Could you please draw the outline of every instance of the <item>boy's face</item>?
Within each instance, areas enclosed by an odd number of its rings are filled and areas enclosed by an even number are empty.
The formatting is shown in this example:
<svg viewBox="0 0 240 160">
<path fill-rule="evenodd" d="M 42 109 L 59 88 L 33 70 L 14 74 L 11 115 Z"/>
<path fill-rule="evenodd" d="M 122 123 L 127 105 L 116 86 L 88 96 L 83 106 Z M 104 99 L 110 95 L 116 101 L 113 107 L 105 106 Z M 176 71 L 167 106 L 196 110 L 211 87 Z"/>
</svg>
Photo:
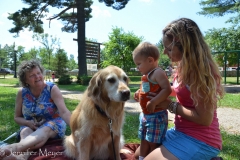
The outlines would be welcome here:
<svg viewBox="0 0 240 160">
<path fill-rule="evenodd" d="M 151 57 L 146 57 L 138 55 L 133 55 L 133 60 L 136 65 L 137 69 L 141 72 L 142 75 L 145 75 L 152 70 L 153 64 L 152 66 L 153 62 L 153 58 Z"/>
</svg>

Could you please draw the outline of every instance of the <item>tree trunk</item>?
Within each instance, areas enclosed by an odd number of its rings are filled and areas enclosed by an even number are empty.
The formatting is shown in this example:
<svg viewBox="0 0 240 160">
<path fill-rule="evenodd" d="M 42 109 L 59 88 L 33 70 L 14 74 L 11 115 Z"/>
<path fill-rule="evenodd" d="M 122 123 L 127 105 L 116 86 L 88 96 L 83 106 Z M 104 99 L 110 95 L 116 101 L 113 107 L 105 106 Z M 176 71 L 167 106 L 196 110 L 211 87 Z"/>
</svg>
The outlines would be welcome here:
<svg viewBox="0 0 240 160">
<path fill-rule="evenodd" d="M 77 12 L 78 30 L 77 40 L 78 44 L 78 64 L 79 70 L 78 75 L 80 76 L 87 75 L 87 70 L 86 57 L 85 40 L 85 11 L 84 13 L 85 0 L 76 0 L 77 4 Z"/>
</svg>

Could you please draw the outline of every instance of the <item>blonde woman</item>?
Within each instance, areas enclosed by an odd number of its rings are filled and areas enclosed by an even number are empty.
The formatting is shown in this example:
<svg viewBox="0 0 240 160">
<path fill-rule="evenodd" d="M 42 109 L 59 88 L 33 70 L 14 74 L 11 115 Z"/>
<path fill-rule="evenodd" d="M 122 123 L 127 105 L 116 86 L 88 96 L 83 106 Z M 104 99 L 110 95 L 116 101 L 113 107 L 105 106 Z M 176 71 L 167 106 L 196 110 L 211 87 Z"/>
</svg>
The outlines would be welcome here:
<svg viewBox="0 0 240 160">
<path fill-rule="evenodd" d="M 167 100 L 159 104 L 159 108 L 166 109 L 175 114 L 175 127 L 167 131 L 165 138 L 161 146 L 149 154 L 144 160 L 161 160 L 165 159 L 178 160 L 187 160 L 191 159 L 198 160 L 208 160 L 217 156 L 222 148 L 222 142 L 217 115 L 217 101 L 223 97 L 224 91 L 221 82 L 221 76 L 217 66 L 212 57 L 211 52 L 199 28 L 195 22 L 187 18 L 180 18 L 167 25 L 163 30 L 163 36 L 164 54 L 168 55 L 168 56 L 172 62 L 176 62 L 178 65 L 175 72 L 172 89 L 172 95 L 176 96 L 176 102 L 169 100 Z M 155 93 L 151 93 L 152 97 L 154 97 Z"/>
</svg>

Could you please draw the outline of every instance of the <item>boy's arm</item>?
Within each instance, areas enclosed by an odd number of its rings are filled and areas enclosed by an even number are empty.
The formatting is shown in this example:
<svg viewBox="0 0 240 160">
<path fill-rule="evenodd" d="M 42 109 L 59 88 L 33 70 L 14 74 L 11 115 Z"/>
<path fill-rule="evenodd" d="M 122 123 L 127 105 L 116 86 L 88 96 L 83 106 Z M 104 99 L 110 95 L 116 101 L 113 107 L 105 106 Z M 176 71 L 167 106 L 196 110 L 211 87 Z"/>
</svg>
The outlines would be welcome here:
<svg viewBox="0 0 240 160">
<path fill-rule="evenodd" d="M 163 70 L 159 69 L 157 70 L 155 70 L 153 74 L 151 79 L 152 79 L 158 83 L 161 88 L 160 92 L 153 98 L 147 103 L 147 108 L 150 113 L 152 113 L 157 105 L 161 102 L 165 100 L 172 92 L 172 90 L 168 79 L 166 75 Z"/>
</svg>

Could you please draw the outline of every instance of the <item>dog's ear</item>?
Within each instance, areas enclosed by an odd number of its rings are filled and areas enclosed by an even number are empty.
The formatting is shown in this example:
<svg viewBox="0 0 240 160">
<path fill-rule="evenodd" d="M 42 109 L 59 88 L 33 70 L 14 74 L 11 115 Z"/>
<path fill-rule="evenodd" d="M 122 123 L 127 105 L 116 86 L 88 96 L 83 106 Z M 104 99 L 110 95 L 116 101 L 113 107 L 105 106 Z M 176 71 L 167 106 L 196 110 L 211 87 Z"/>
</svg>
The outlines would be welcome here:
<svg viewBox="0 0 240 160">
<path fill-rule="evenodd" d="M 97 97 L 100 93 L 101 86 L 102 82 L 99 71 L 98 73 L 95 74 L 92 78 L 89 83 L 88 90 L 88 94 L 89 98 L 91 96 Z"/>
</svg>

